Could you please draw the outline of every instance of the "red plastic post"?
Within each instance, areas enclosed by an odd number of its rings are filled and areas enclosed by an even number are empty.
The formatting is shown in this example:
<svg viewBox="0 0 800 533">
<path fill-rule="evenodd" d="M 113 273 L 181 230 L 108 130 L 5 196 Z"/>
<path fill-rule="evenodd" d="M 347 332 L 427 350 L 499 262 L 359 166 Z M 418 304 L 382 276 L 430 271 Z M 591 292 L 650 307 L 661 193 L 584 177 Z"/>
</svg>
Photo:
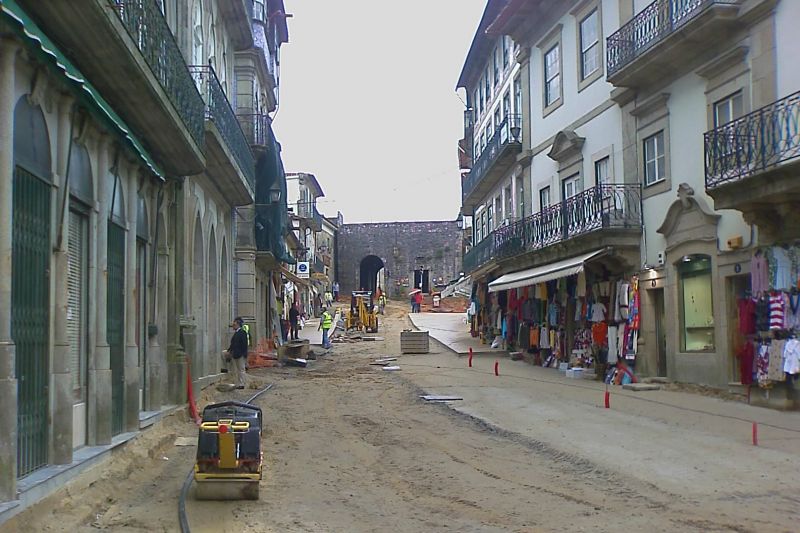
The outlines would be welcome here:
<svg viewBox="0 0 800 533">
<path fill-rule="evenodd" d="M 496 360 L 494 366 L 494 370 L 495 376 L 499 376 L 499 361 Z"/>
<path fill-rule="evenodd" d="M 758 427 L 756 422 L 752 422 L 752 442 L 754 446 L 758 446 Z"/>
<path fill-rule="evenodd" d="M 604 402 L 605 408 L 610 408 L 610 393 L 607 389 L 605 392 L 604 398 Z"/>
<path fill-rule="evenodd" d="M 472 365 L 473 355 L 473 350 L 470 346 L 469 351 L 468 365 L 470 368 L 474 365 Z"/>
</svg>

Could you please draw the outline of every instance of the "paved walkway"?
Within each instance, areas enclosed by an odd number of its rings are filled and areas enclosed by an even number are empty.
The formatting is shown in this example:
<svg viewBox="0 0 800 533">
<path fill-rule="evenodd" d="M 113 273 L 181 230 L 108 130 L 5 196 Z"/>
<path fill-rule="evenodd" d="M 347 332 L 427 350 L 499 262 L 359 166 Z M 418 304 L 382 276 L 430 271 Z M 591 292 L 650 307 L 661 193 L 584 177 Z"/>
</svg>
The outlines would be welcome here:
<svg viewBox="0 0 800 533">
<path fill-rule="evenodd" d="M 493 349 L 487 344 L 482 344 L 479 338 L 473 338 L 469 332 L 469 327 L 465 322 L 465 314 L 431 313 L 416 313 L 407 315 L 416 329 L 429 331 L 431 336 L 459 355 L 467 354 L 471 347 L 474 353 L 488 353 L 505 354 L 504 350 L 497 348 Z"/>
<path fill-rule="evenodd" d="M 658 480 L 659 485 L 678 494 L 708 493 L 725 486 L 727 491 L 762 498 L 771 490 L 800 490 L 795 467 L 785 468 L 797 464 L 800 447 L 800 413 L 776 411 L 699 394 L 666 390 L 635 392 L 586 379 L 568 378 L 557 370 L 538 367 L 521 361 L 511 361 L 504 352 L 488 353 L 476 350 L 472 369 L 464 357 L 454 357 L 453 351 L 461 355 L 470 346 L 478 346 L 466 330 L 462 315 L 419 314 L 409 316 L 416 327 L 427 330 L 438 343 L 432 342 L 430 354 L 403 357 L 400 363 L 404 375 L 430 394 L 462 396 L 464 400 L 452 402 L 452 408 L 494 425 L 534 439 L 549 449 L 568 450 L 578 458 L 587 458 L 612 470 L 621 469 L 644 481 Z M 759 447 L 752 446 L 752 422 L 758 422 Z M 608 387 L 612 408 L 604 409 L 604 393 Z M 499 368 L 499 377 L 494 374 L 495 361 Z"/>
</svg>

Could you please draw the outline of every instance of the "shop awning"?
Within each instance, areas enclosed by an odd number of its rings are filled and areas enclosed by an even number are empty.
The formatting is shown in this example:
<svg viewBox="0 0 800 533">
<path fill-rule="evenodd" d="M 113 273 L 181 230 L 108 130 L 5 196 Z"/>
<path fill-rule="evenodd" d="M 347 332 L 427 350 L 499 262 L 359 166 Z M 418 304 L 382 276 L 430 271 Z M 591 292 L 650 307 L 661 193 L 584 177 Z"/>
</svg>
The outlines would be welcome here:
<svg viewBox="0 0 800 533">
<path fill-rule="evenodd" d="M 576 274 L 583 271 L 585 262 L 606 253 L 607 249 L 602 249 L 576 257 L 504 275 L 489 283 L 489 292 L 493 292 L 533 285 Z"/>
<path fill-rule="evenodd" d="M 299 278 L 297 275 L 290 271 L 285 267 L 281 266 L 280 270 L 283 275 L 289 280 L 298 285 L 302 285 L 307 287 L 311 285 L 308 279 Z"/>
<path fill-rule="evenodd" d="M 5 15 L 6 20 L 12 21 L 11 26 L 33 46 L 35 51 L 78 89 L 78 96 L 92 111 L 120 134 L 124 140 L 133 150 L 147 167 L 158 177 L 163 180 L 163 174 L 138 139 L 127 125 L 116 113 L 92 85 L 24 11 L 17 4 L 15 0 L 0 0 L 0 15 Z"/>
</svg>

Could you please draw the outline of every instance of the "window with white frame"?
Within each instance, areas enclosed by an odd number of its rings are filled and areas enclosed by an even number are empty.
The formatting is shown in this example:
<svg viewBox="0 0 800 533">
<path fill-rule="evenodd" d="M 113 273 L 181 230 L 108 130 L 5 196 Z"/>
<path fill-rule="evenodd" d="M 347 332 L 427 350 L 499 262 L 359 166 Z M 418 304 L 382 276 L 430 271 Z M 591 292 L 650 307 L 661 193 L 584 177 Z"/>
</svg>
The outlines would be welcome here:
<svg viewBox="0 0 800 533">
<path fill-rule="evenodd" d="M 646 138 L 643 141 L 644 182 L 645 187 L 665 179 L 665 159 L 664 136 L 664 131 L 662 130 Z"/>
<path fill-rule="evenodd" d="M 495 127 L 499 127 L 501 123 L 502 120 L 501 115 L 501 108 L 499 105 L 495 110 L 494 115 L 494 119 Z"/>
<path fill-rule="evenodd" d="M 562 180 L 562 199 L 565 200 L 574 196 L 580 192 L 580 174 L 575 174 Z"/>
<path fill-rule="evenodd" d="M 489 67 L 487 67 L 485 76 L 484 77 L 484 83 L 486 99 L 486 105 L 488 109 L 491 100 L 492 92 L 492 75 Z"/>
<path fill-rule="evenodd" d="M 501 227 L 503 223 L 504 216 L 502 210 L 503 205 L 502 204 L 502 196 L 497 196 L 494 201 L 495 205 L 494 210 L 496 218 L 496 227 Z"/>
<path fill-rule="evenodd" d="M 502 42 L 503 70 L 508 69 L 510 61 L 509 57 L 510 41 L 510 37 L 503 35 Z"/>
<path fill-rule="evenodd" d="M 490 203 L 487 209 L 487 228 L 488 232 L 490 232 L 494 229 L 493 224 L 494 224 L 493 215 L 493 207 L 491 203 Z"/>
<path fill-rule="evenodd" d="M 511 105 L 510 96 L 510 91 L 506 90 L 505 94 L 504 94 L 502 102 L 503 108 L 503 117 L 507 117 L 511 114 L 510 103 Z"/>
<path fill-rule="evenodd" d="M 494 133 L 492 119 L 491 115 L 487 120 L 486 129 L 486 139 L 487 145 L 488 145 Z"/>
<path fill-rule="evenodd" d="M 494 83 L 496 87 L 500 82 L 500 63 L 497 59 L 497 56 L 500 52 L 496 47 L 492 53 L 492 70 L 494 73 Z"/>
<path fill-rule="evenodd" d="M 584 80 L 600 68 L 599 20 L 598 11 L 599 10 L 595 9 L 580 21 L 580 27 L 581 69 L 581 79 Z"/>
<path fill-rule="evenodd" d="M 545 106 L 550 106 L 560 98 L 560 45 L 556 44 L 545 53 L 544 60 L 545 88 Z"/>
<path fill-rule="evenodd" d="M 514 92 L 514 114 L 522 114 L 522 88 L 521 81 L 518 75 L 514 80 L 513 84 Z"/>
<path fill-rule="evenodd" d="M 609 161 L 609 157 L 607 156 L 594 162 L 594 166 L 595 180 L 595 184 L 599 186 L 606 185 L 610 184 Z"/>
<path fill-rule="evenodd" d="M 543 210 L 550 206 L 550 187 L 549 186 L 542 188 L 539 192 L 540 206 L 540 210 Z"/>
<path fill-rule="evenodd" d="M 480 144 L 481 150 L 482 152 L 486 145 L 486 131 L 482 129 L 480 136 Z"/>
<path fill-rule="evenodd" d="M 742 91 L 738 91 L 730 95 L 714 104 L 714 127 L 716 128 L 743 116 L 743 98 Z"/>
<path fill-rule="evenodd" d="M 484 109 L 485 99 L 486 96 L 484 92 L 483 80 L 481 79 L 479 82 L 479 116 L 483 114 Z"/>
<path fill-rule="evenodd" d="M 509 184 L 504 190 L 505 205 L 505 209 L 504 216 L 508 219 L 512 218 L 513 214 L 513 205 L 512 188 Z"/>
<path fill-rule="evenodd" d="M 473 92 L 473 101 L 472 101 L 474 116 L 474 121 L 477 125 L 480 113 L 479 92 L 476 88 Z"/>
</svg>

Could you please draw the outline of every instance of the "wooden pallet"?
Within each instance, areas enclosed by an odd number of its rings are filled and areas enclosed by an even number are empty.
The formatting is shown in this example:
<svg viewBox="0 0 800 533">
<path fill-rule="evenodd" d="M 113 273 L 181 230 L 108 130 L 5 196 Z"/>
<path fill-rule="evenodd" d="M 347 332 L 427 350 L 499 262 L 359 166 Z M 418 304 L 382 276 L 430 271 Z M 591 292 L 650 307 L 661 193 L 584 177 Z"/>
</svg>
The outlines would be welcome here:
<svg viewBox="0 0 800 533">
<path fill-rule="evenodd" d="M 414 353 L 418 354 L 429 353 L 429 335 L 428 331 L 401 331 L 401 353 L 406 354 Z"/>
</svg>

